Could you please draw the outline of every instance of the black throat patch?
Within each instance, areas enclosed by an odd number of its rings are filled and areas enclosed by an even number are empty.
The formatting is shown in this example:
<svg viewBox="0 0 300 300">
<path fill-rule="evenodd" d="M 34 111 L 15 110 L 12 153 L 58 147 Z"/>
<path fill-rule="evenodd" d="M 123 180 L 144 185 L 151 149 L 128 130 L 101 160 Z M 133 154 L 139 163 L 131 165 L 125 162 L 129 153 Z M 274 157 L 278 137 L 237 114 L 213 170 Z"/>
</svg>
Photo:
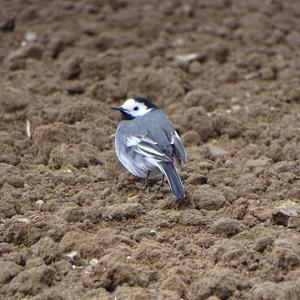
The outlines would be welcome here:
<svg viewBox="0 0 300 300">
<path fill-rule="evenodd" d="M 124 120 L 133 120 L 135 117 L 128 113 L 124 111 L 121 111 L 121 119 Z"/>
</svg>

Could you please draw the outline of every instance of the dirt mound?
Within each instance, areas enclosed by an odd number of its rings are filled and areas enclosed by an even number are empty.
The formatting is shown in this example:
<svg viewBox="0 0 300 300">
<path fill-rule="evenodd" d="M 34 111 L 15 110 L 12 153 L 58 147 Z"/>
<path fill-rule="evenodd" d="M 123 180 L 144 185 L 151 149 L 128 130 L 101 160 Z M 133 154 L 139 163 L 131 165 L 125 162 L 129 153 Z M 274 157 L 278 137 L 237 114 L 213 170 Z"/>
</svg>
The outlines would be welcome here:
<svg viewBox="0 0 300 300">
<path fill-rule="evenodd" d="M 0 265 L 0 294 L 2 299 L 179 299 L 300 299 L 300 134 L 300 78 L 300 5 L 295 1 L 240 1 L 236 0 L 200 1 L 125 1 L 12 1 L 2 1 L 0 16 Z M 158 186 L 154 180 L 149 194 L 142 190 L 143 182 L 130 176 L 117 161 L 114 150 L 114 136 L 119 116 L 109 108 L 135 95 L 149 96 L 168 114 L 186 145 L 189 162 L 179 171 L 187 192 L 187 200 L 177 203 L 168 190 L 158 191 Z"/>
</svg>

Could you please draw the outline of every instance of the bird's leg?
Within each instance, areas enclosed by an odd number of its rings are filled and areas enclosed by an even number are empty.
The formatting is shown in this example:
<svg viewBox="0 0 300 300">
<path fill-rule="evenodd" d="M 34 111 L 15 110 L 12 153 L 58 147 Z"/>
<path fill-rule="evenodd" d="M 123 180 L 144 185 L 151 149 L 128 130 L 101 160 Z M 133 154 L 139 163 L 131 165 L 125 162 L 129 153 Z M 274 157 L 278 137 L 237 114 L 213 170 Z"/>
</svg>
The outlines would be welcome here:
<svg viewBox="0 0 300 300">
<path fill-rule="evenodd" d="M 169 190 L 169 189 L 164 187 L 164 184 L 165 176 L 163 173 L 162 178 L 159 188 L 158 186 L 158 191 L 163 193 L 164 192 Z"/>
<path fill-rule="evenodd" d="M 160 188 L 163 188 L 164 184 L 164 179 L 165 177 L 163 173 L 162 178 Z"/>
<path fill-rule="evenodd" d="M 147 176 L 145 180 L 144 190 L 146 190 L 148 187 L 148 182 L 150 173 L 149 169 L 147 172 Z"/>
</svg>

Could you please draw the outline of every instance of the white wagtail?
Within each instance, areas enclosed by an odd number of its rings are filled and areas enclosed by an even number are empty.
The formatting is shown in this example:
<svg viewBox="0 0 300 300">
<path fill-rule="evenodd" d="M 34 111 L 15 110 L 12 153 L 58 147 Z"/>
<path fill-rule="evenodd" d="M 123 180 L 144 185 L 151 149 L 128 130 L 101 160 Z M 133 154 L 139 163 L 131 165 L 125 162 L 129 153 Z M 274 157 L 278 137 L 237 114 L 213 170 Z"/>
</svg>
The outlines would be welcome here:
<svg viewBox="0 0 300 300">
<path fill-rule="evenodd" d="M 162 185 L 164 181 L 164 177 L 166 177 L 172 192 L 176 197 L 180 199 L 185 197 L 185 191 L 174 164 L 176 160 L 181 163 L 186 163 L 187 159 L 186 152 L 179 136 L 166 116 L 149 98 L 143 97 L 135 97 L 126 101 L 122 106 L 111 108 L 121 112 L 122 119 L 118 126 L 115 138 L 115 148 L 117 156 L 120 161 L 127 170 L 135 176 L 146 179 L 145 184 L 145 188 L 148 184 L 148 179 L 158 176 L 162 176 Z"/>
</svg>

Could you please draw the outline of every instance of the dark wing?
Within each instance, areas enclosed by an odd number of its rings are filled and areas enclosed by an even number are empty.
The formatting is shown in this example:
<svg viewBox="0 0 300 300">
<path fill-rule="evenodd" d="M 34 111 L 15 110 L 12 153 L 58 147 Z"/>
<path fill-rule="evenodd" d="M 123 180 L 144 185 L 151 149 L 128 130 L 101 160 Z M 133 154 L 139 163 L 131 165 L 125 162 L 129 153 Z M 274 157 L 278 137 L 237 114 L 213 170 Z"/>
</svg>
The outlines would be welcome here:
<svg viewBox="0 0 300 300">
<path fill-rule="evenodd" d="M 169 162 L 173 161 L 172 157 L 166 153 L 152 137 L 148 134 L 144 135 L 134 136 L 129 136 L 127 139 L 127 144 L 125 144 L 136 152 L 149 158 L 157 160 L 157 162 L 163 162 L 161 161 Z M 181 140 L 179 136 L 175 130 L 170 134 L 165 136 L 171 137 L 168 139 L 170 144 L 173 148 L 175 157 L 177 158 L 179 162 L 187 163 L 187 155 Z"/>
<path fill-rule="evenodd" d="M 185 165 L 187 162 L 187 155 L 185 149 L 181 140 L 177 132 L 174 130 L 171 134 L 171 143 L 173 146 L 175 154 L 175 156 L 179 161 L 184 163 Z"/>
<path fill-rule="evenodd" d="M 141 154 L 149 159 L 155 160 L 157 162 L 171 162 L 174 160 L 162 151 L 158 145 L 158 144 L 153 138 L 146 134 L 147 135 L 132 136 L 128 136 L 126 146 L 129 147 L 137 153 Z"/>
</svg>

